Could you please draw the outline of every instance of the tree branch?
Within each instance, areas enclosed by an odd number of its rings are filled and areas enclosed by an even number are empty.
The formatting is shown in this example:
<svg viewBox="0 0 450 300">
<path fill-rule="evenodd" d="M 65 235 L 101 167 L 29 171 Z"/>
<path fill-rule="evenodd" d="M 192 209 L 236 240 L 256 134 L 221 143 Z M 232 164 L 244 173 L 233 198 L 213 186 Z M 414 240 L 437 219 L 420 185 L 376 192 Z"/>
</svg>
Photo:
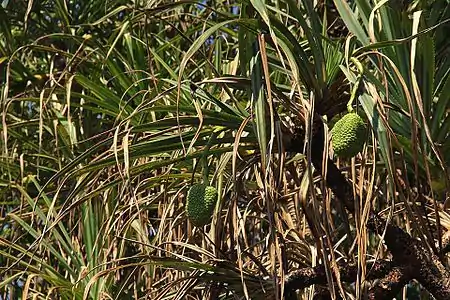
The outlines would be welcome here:
<svg viewBox="0 0 450 300">
<path fill-rule="evenodd" d="M 394 298 L 405 284 L 411 279 L 409 270 L 403 267 L 394 266 L 391 271 L 372 288 L 369 290 L 368 297 L 369 300 L 390 300 Z"/>
<path fill-rule="evenodd" d="M 398 227 L 388 223 L 384 240 L 387 247 L 399 265 L 405 266 L 409 266 L 412 270 L 411 274 L 438 300 L 450 299 L 450 273 L 446 269 L 437 256 L 424 247 L 419 241 L 415 239 Z M 382 235 L 386 221 L 375 215 L 369 219 L 368 228 L 374 232 Z"/>
<path fill-rule="evenodd" d="M 309 268 L 303 268 L 290 273 L 287 277 L 285 281 L 286 299 L 296 299 L 294 298 L 289 298 L 288 295 L 295 295 L 295 290 L 303 289 L 314 284 L 326 284 L 327 280 L 325 268 L 322 264 L 318 266 Z M 366 275 L 368 280 L 381 278 L 389 273 L 393 266 L 392 261 L 378 261 L 369 265 L 368 268 L 371 271 Z M 343 263 L 338 266 L 340 277 L 341 282 L 355 282 L 358 272 L 358 266 L 355 264 L 347 264 Z"/>
<path fill-rule="evenodd" d="M 394 264 L 387 275 L 374 287 L 369 292 L 369 299 L 376 300 L 392 299 L 410 279 L 416 278 L 437 300 L 450 300 L 450 273 L 445 268 L 434 253 L 430 253 L 419 241 L 413 238 L 399 227 L 392 224 L 386 225 L 387 221 L 378 215 L 372 214 L 368 223 L 368 229 L 377 234 L 382 234 L 386 226 L 386 232 L 384 240 L 393 257 Z M 340 202 L 344 204 L 349 213 L 354 213 L 354 205 L 355 201 L 352 187 L 336 166 L 332 160 L 328 159 L 325 180 L 327 185 L 332 191 Z M 292 291 L 299 288 L 326 280 L 322 270 L 313 268 L 300 270 L 289 276 L 286 284 L 287 296 L 292 296 Z M 314 130 L 311 147 L 312 151 L 311 160 L 315 168 L 323 173 L 324 129 L 322 122 L 318 117 L 314 123 Z M 299 145 L 291 145 L 293 149 L 300 149 Z"/>
</svg>

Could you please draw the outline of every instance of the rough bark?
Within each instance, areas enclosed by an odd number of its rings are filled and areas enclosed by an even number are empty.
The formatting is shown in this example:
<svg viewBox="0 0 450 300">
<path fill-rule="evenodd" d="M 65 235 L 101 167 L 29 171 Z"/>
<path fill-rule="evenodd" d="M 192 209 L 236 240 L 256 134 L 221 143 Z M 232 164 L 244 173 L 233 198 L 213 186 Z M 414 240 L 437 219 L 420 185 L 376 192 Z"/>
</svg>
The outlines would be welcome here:
<svg viewBox="0 0 450 300">
<path fill-rule="evenodd" d="M 411 279 L 409 275 L 410 271 L 402 267 L 394 266 L 386 276 L 379 281 L 378 284 L 369 290 L 368 297 L 369 300 L 390 300 L 394 298 L 405 284 Z"/>
<path fill-rule="evenodd" d="M 436 299 L 441 300 L 450 299 L 450 272 L 446 269 L 437 256 L 424 247 L 421 242 L 415 239 L 398 227 L 388 223 L 384 240 L 388 249 L 391 253 L 397 263 L 398 267 L 411 273 L 404 276 L 411 275 L 409 279 L 413 278 L 419 281 Z M 376 233 L 381 235 L 386 225 L 386 221 L 375 215 L 370 218 L 368 224 L 368 228 Z"/>
<path fill-rule="evenodd" d="M 318 266 L 309 268 L 303 268 L 290 273 L 286 278 L 285 283 L 285 290 L 289 292 L 286 295 L 285 299 L 296 299 L 294 296 L 296 290 L 302 289 L 314 284 L 326 284 L 327 282 L 326 272 L 323 264 Z M 378 261 L 368 265 L 368 269 L 371 270 L 367 275 L 368 280 L 381 278 L 389 273 L 392 268 L 393 264 L 391 261 Z M 358 268 L 356 264 L 349 264 L 343 263 L 338 266 L 340 275 L 340 280 L 343 282 L 354 282 L 358 273 Z M 294 294 L 290 293 L 293 290 Z"/>
</svg>

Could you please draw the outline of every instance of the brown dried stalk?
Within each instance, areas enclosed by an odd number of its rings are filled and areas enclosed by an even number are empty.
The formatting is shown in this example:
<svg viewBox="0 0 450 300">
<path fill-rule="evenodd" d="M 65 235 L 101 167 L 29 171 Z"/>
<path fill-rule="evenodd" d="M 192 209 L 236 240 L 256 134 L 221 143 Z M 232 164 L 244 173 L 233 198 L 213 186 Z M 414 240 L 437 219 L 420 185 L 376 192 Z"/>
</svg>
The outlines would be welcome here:
<svg viewBox="0 0 450 300">
<path fill-rule="evenodd" d="M 368 221 L 368 229 L 376 234 L 382 234 L 385 229 L 384 242 L 394 258 L 389 267 L 376 275 L 383 277 L 374 287 L 369 290 L 369 300 L 379 300 L 392 299 L 409 280 L 415 279 L 423 286 L 438 300 L 450 300 L 450 273 L 444 266 L 436 255 L 424 247 L 421 242 L 413 238 L 399 227 L 392 224 L 387 224 L 387 220 L 373 213 Z M 328 159 L 325 181 L 327 185 L 350 213 L 354 213 L 354 205 L 355 201 L 352 188 L 350 184 L 336 166 L 332 160 Z M 286 292 L 286 299 L 294 299 L 295 289 L 303 287 L 307 284 L 326 283 L 326 278 L 323 267 L 319 266 L 315 268 L 298 270 L 289 276 L 285 286 Z M 324 129 L 322 122 L 318 119 L 315 123 L 315 132 L 312 139 L 311 161 L 316 169 L 323 173 Z M 347 271 L 343 270 L 341 280 L 350 281 L 356 281 L 356 270 L 350 266 Z M 298 145 L 293 141 L 292 149 L 298 149 L 303 148 Z"/>
</svg>

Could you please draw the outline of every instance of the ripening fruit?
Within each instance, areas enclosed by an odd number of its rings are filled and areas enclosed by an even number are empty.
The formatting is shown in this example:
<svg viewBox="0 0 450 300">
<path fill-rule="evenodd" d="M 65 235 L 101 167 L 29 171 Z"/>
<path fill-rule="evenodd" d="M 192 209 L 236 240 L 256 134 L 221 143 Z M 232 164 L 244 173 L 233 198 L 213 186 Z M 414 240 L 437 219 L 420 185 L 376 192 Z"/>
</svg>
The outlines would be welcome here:
<svg viewBox="0 0 450 300">
<path fill-rule="evenodd" d="M 333 149 L 335 154 L 340 157 L 349 158 L 354 156 L 362 150 L 365 142 L 366 136 L 366 126 L 362 118 L 356 113 L 351 112 L 347 114 L 340 119 L 334 126 L 331 131 Z"/>
<path fill-rule="evenodd" d="M 204 184 L 195 184 L 189 189 L 187 198 L 186 211 L 187 216 L 194 226 L 201 227 L 209 223 L 214 209 L 215 204 L 217 200 L 218 193 L 216 188 L 211 186 L 207 186 Z"/>
</svg>

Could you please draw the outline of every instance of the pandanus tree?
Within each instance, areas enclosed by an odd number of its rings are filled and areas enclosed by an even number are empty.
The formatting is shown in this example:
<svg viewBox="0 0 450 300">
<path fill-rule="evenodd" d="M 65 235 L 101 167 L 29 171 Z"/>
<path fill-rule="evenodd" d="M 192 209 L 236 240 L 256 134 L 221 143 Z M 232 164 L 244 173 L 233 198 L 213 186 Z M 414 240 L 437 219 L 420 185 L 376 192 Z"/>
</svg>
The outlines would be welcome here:
<svg viewBox="0 0 450 300">
<path fill-rule="evenodd" d="M 2 227 L 0 231 L 1 287 L 5 296 L 22 298 L 107 299 L 391 299 L 432 295 L 437 299 L 450 299 L 449 266 L 448 262 L 450 218 L 448 211 L 450 102 L 450 64 L 446 34 L 450 25 L 450 10 L 446 1 L 399 3 L 388 1 L 246 1 L 58 1 L 3 2 L 1 22 L 2 110 Z M 351 113 L 364 123 L 364 134 L 354 134 L 359 147 L 346 157 L 336 150 L 351 130 L 335 140 L 340 118 Z M 214 187 L 216 201 L 196 223 L 186 210 L 189 191 L 207 185 Z"/>
</svg>

